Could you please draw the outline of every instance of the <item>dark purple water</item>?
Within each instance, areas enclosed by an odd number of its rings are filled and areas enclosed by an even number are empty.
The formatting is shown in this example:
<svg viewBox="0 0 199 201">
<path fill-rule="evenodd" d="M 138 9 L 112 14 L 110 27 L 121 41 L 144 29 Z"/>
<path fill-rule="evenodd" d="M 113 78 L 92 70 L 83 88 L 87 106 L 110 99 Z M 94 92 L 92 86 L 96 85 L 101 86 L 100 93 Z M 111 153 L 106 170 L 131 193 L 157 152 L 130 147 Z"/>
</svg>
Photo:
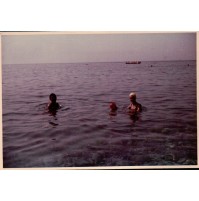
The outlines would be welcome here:
<svg viewBox="0 0 199 201">
<path fill-rule="evenodd" d="M 3 65 L 3 161 L 4 167 L 72 167 L 101 166 L 123 166 L 170 165 L 197 165 L 197 126 L 196 121 L 197 117 L 196 106 L 196 61 L 172 61 L 170 62 L 143 62 L 139 64 L 128 65 L 124 63 L 99 63 L 77 64 L 40 64 L 18 65 Z M 129 104 L 129 94 L 132 90 L 137 93 L 137 100 L 144 106 L 143 112 L 135 118 L 130 117 L 124 110 Z M 48 95 L 53 92 L 57 94 L 58 102 L 63 106 L 54 117 L 45 111 L 45 107 L 48 102 Z M 109 101 L 115 101 L 119 108 L 115 116 L 109 116 Z"/>
</svg>

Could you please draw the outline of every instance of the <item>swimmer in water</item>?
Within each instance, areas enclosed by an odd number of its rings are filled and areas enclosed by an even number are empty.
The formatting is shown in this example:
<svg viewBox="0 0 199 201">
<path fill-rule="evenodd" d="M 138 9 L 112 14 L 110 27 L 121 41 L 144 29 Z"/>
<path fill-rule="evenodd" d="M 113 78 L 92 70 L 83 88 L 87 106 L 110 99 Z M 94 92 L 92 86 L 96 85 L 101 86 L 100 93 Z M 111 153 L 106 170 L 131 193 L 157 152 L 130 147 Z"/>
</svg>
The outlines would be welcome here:
<svg viewBox="0 0 199 201">
<path fill-rule="evenodd" d="M 53 93 L 51 94 L 50 94 L 49 98 L 51 102 L 48 104 L 48 110 L 51 111 L 55 111 L 60 108 L 62 107 L 59 105 L 60 104 L 56 102 L 57 98 L 55 94 Z"/>
<path fill-rule="evenodd" d="M 135 113 L 143 111 L 142 110 L 142 105 L 136 101 L 136 94 L 133 92 L 129 94 L 129 96 L 131 103 L 128 107 L 128 109 L 130 113 Z"/>
<path fill-rule="evenodd" d="M 109 114 L 113 116 L 117 115 L 116 114 L 116 110 L 117 112 L 118 107 L 117 107 L 115 102 L 111 102 L 109 106 L 110 107 L 110 111 Z"/>
<path fill-rule="evenodd" d="M 117 107 L 115 102 L 111 102 L 110 105 L 110 112 L 114 112 L 117 111 L 118 107 Z"/>
</svg>

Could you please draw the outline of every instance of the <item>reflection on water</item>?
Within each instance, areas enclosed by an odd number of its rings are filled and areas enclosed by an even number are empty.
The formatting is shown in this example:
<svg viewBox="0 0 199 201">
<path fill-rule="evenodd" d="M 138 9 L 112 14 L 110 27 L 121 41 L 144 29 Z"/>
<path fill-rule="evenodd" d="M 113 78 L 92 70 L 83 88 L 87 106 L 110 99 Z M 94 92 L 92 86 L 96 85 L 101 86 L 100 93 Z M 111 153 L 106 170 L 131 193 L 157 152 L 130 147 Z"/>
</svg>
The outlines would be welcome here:
<svg viewBox="0 0 199 201">
<path fill-rule="evenodd" d="M 129 114 L 130 118 L 134 123 L 139 120 L 139 118 L 137 114 Z"/>
<path fill-rule="evenodd" d="M 42 64 L 20 65 L 3 65 L 3 151 L 4 167 L 68 167 L 107 166 L 184 165 L 197 165 L 197 136 L 196 113 L 196 67 L 195 61 L 182 61 L 180 62 L 144 62 L 138 65 L 127 65 L 123 63 L 90 63 L 86 65 L 82 64 Z M 126 109 L 129 104 L 128 94 L 134 90 L 137 94 L 137 99 L 143 106 L 143 111 L 138 114 L 129 114 Z M 46 108 L 49 94 L 55 91 L 58 101 L 63 107 L 56 111 L 49 113 Z M 109 104 L 113 99 L 119 108 L 114 112 L 109 112 Z"/>
</svg>

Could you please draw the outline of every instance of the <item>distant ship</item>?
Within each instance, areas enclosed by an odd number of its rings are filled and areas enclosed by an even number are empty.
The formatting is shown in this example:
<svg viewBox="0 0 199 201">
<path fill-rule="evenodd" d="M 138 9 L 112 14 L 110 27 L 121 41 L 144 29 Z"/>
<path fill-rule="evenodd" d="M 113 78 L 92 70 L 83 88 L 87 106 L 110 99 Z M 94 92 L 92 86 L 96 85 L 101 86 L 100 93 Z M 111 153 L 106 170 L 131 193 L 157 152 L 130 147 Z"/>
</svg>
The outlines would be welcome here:
<svg viewBox="0 0 199 201">
<path fill-rule="evenodd" d="M 141 64 L 141 61 L 127 61 L 126 64 Z"/>
</svg>

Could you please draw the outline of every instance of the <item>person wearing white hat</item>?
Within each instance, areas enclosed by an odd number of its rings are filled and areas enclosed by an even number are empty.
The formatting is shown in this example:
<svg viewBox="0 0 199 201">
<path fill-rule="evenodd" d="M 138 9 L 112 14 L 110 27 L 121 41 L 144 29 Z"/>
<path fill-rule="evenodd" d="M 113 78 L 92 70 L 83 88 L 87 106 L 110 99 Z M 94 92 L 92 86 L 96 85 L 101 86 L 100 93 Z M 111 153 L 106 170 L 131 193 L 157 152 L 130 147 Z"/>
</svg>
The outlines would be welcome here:
<svg viewBox="0 0 199 201">
<path fill-rule="evenodd" d="M 129 97 L 131 102 L 129 106 L 128 107 L 129 111 L 133 113 L 141 112 L 142 110 L 142 105 L 136 101 L 136 93 L 132 92 L 129 94 Z"/>
</svg>

